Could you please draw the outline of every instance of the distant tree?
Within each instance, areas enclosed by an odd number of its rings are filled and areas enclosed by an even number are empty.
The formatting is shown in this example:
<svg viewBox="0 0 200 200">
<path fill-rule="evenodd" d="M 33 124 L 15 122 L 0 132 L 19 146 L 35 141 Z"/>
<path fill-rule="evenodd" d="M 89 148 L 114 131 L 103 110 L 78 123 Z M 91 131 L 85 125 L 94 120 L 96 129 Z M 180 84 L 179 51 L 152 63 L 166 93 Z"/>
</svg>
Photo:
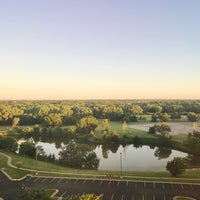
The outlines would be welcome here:
<svg viewBox="0 0 200 200">
<path fill-rule="evenodd" d="M 88 134 L 92 132 L 90 131 L 95 131 L 96 128 L 98 124 L 98 120 L 94 117 L 92 116 L 88 116 L 90 117 L 85 117 L 80 119 L 77 125 L 77 133 L 83 133 L 87 134 L 88 132 Z"/>
<path fill-rule="evenodd" d="M 193 153 L 193 154 L 198 155 L 200 155 L 200 132 L 195 130 L 194 131 L 188 134 L 186 142 L 185 142 L 186 144 Z"/>
<path fill-rule="evenodd" d="M 53 127 L 58 126 L 60 126 L 62 123 L 62 118 L 60 114 L 52 113 L 48 114 L 48 115 L 44 117 L 44 125 Z"/>
<path fill-rule="evenodd" d="M 160 121 L 165 122 L 166 122 L 170 119 L 170 115 L 166 113 L 160 113 L 159 116 Z"/>
<path fill-rule="evenodd" d="M 12 123 L 12 127 L 15 127 L 19 124 L 20 118 L 16 117 L 14 117 Z"/>
<path fill-rule="evenodd" d="M 195 122 L 199 120 L 199 115 L 194 113 L 195 112 L 189 112 L 187 115 L 188 121 Z"/>
<path fill-rule="evenodd" d="M 173 175 L 171 176 L 176 176 L 181 174 L 185 171 L 186 165 L 186 164 L 183 158 L 177 157 L 175 157 L 172 161 L 168 161 L 167 164 L 166 169 Z"/>
<path fill-rule="evenodd" d="M 26 142 L 21 143 L 19 147 L 19 154 L 24 156 L 28 156 L 33 158 L 35 157 L 36 149 L 35 145 L 34 143 L 30 141 L 26 141 Z"/>
<path fill-rule="evenodd" d="M 164 122 L 160 122 L 158 123 L 154 126 L 157 132 L 158 130 L 159 134 L 160 132 L 162 136 L 164 136 L 171 131 L 171 129 L 169 125 L 167 124 L 169 123 Z"/>
<path fill-rule="evenodd" d="M 16 152 L 18 145 L 16 139 L 15 139 L 12 137 L 1 137 L 0 135 L 0 149 L 5 149 L 12 152 Z"/>
<path fill-rule="evenodd" d="M 149 134 L 156 134 L 156 129 L 153 125 L 153 127 L 149 127 Z"/>
</svg>

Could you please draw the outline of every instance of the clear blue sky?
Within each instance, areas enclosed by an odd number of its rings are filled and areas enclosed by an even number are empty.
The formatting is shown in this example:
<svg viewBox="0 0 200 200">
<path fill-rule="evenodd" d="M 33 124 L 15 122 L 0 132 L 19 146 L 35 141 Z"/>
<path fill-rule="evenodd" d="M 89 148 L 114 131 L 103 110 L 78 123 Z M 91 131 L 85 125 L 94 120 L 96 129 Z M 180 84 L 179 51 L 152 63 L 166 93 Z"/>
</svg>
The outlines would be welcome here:
<svg viewBox="0 0 200 200">
<path fill-rule="evenodd" d="M 116 98 L 121 99 L 132 98 L 136 99 L 143 98 L 171 98 L 200 99 L 200 46 L 200 0 L 124 0 L 36 0 L 7 0 L 0 2 L 0 69 L 1 75 L 0 82 L 1 92 L 0 99 L 81 99 Z"/>
</svg>

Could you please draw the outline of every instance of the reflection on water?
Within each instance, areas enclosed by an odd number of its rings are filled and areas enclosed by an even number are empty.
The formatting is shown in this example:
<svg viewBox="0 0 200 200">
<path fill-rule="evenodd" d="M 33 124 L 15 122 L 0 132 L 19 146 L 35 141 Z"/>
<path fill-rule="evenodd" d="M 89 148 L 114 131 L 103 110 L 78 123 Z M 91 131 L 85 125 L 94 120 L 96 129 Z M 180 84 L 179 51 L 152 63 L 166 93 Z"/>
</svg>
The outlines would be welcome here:
<svg viewBox="0 0 200 200">
<path fill-rule="evenodd" d="M 142 146 L 137 148 L 132 145 L 126 146 L 125 147 L 117 145 L 100 145 L 92 148 L 97 155 L 98 158 L 100 159 L 99 170 L 113 170 L 120 171 L 120 153 L 122 153 L 122 167 L 124 171 L 161 171 L 165 170 L 165 165 L 166 167 L 167 162 L 173 160 L 174 157 L 186 157 L 188 154 L 162 147 L 156 147 Z M 37 142 L 36 145 L 38 146 L 42 146 L 46 155 L 53 154 L 58 158 L 61 147 L 65 145 L 64 143 L 60 143 L 60 146 L 55 143 L 41 142 Z M 20 139 L 19 143 L 23 141 Z"/>
</svg>

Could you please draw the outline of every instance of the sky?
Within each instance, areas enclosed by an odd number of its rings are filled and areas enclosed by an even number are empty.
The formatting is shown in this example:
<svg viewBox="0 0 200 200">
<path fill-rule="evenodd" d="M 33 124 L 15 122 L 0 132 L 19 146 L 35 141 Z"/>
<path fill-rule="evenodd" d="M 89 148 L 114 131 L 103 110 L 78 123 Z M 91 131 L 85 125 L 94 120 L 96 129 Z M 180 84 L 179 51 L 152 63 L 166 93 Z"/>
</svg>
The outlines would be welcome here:
<svg viewBox="0 0 200 200">
<path fill-rule="evenodd" d="M 200 11 L 200 0 L 194 0 L 122 0 L 33 0 L 9 0 L 0 2 L 0 100 L 15 99 L 88 99 L 200 99 Z"/>
</svg>

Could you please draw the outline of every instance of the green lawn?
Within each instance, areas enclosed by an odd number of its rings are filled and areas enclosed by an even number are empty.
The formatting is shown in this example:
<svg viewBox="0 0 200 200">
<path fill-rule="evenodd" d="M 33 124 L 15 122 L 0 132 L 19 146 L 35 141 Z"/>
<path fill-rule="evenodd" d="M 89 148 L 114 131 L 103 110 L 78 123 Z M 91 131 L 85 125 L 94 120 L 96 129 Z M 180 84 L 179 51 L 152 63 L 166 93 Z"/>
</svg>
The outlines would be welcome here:
<svg viewBox="0 0 200 200">
<path fill-rule="evenodd" d="M 89 170 L 75 169 L 63 167 L 58 165 L 53 164 L 40 161 L 38 161 L 38 170 L 45 171 L 56 172 L 56 174 L 52 174 L 48 172 L 44 173 L 38 173 L 39 175 L 50 176 L 60 176 L 65 177 L 74 176 L 104 178 L 119 178 L 120 176 L 120 172 L 118 171 L 109 171 Z M 155 172 L 149 171 L 141 172 L 137 172 L 123 171 L 123 177 L 127 179 L 134 180 L 140 180 L 153 181 L 151 180 L 160 181 L 167 181 L 171 182 L 173 181 L 177 182 L 181 181 L 180 182 L 184 181 L 184 178 L 196 179 L 196 181 L 194 180 L 186 181 L 189 182 L 196 182 L 200 183 L 200 170 L 190 170 L 181 175 L 176 178 L 171 177 L 171 176 L 168 171 Z M 18 169 L 14 169 L 10 167 L 8 167 L 6 163 L 7 159 L 3 156 L 0 156 L 0 168 L 4 168 L 7 173 L 12 177 L 15 178 L 19 178 L 24 176 L 27 174 L 35 174 L 35 164 L 36 164 L 35 160 L 30 158 L 19 156 L 18 155 L 7 152 L 6 153 L 6 154 L 12 157 L 12 164 L 15 164 L 17 162 L 21 162 L 23 163 L 22 167 L 34 170 L 33 172 L 31 171 L 25 171 Z M 166 178 L 170 178 L 171 179 L 166 179 Z"/>
</svg>

